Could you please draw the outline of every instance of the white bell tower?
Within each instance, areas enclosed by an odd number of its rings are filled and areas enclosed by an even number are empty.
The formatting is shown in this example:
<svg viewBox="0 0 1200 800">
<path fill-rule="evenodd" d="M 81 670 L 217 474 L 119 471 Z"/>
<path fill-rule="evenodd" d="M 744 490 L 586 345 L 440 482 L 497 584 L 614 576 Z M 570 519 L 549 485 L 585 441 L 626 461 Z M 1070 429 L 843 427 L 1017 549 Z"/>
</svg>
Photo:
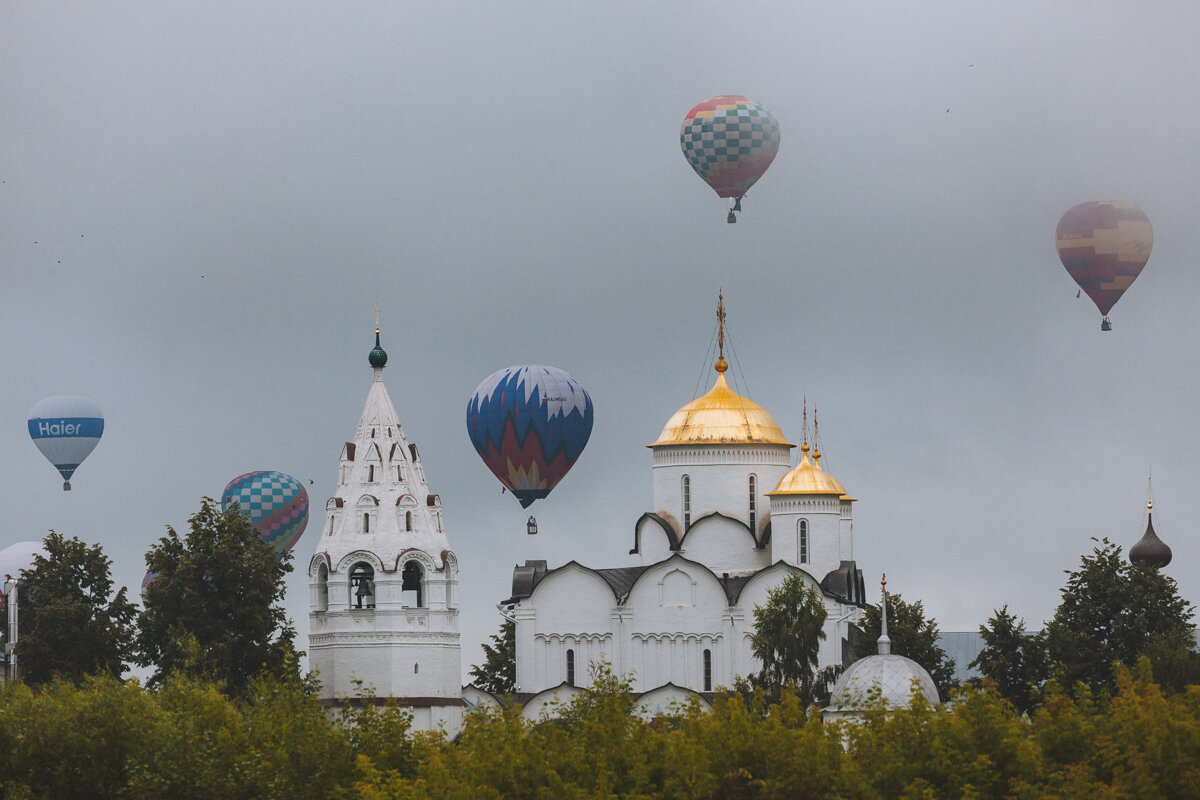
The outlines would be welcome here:
<svg viewBox="0 0 1200 800">
<path fill-rule="evenodd" d="M 346 442 L 341 453 L 336 491 L 326 504 L 324 526 L 309 566 L 310 602 L 309 659 L 320 680 L 322 704 L 334 706 L 349 702 L 379 702 L 393 697 L 412 711 L 414 730 L 444 730 L 452 736 L 462 727 L 461 664 L 458 617 L 458 566 L 443 530 L 440 497 L 430 492 L 416 446 L 407 441 L 381 376 L 388 357 L 380 345 L 378 323 L 375 347 L 368 357 L 374 376 L 353 441 Z"/>
</svg>

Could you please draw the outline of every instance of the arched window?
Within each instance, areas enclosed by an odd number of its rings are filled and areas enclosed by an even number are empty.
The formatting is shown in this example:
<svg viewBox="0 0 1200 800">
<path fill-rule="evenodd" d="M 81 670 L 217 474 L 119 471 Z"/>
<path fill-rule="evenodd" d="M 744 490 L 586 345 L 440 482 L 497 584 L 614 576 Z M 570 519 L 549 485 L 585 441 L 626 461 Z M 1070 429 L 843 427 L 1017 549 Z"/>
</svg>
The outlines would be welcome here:
<svg viewBox="0 0 1200 800">
<path fill-rule="evenodd" d="M 756 496 L 757 495 L 756 488 L 757 483 L 755 474 L 751 474 L 748 481 L 749 499 L 749 526 L 752 534 L 757 535 L 756 521 L 757 521 L 756 511 L 757 507 Z"/>
<path fill-rule="evenodd" d="M 412 511 L 405 512 L 405 530 L 409 532 L 413 531 L 412 522 Z"/>
<path fill-rule="evenodd" d="M 424 607 L 423 596 L 424 571 L 421 565 L 415 561 L 408 561 L 402 569 L 402 590 L 404 598 L 404 605 L 412 607 Z"/>
<path fill-rule="evenodd" d="M 575 686 L 575 654 L 573 649 L 566 649 L 566 683 L 571 686 Z"/>
<path fill-rule="evenodd" d="M 363 513 L 363 524 L 362 529 L 363 533 L 370 533 L 370 513 Z"/>
<path fill-rule="evenodd" d="M 712 654 L 710 649 L 703 650 L 703 691 L 712 691 Z"/>
<path fill-rule="evenodd" d="M 372 464 L 368 466 L 368 482 L 374 482 L 375 478 L 375 466 Z"/>
<path fill-rule="evenodd" d="M 328 567 L 323 563 L 318 567 L 317 580 L 316 605 L 316 610 L 320 612 L 328 611 Z"/>
<path fill-rule="evenodd" d="M 372 566 L 364 562 L 359 562 L 352 567 L 350 573 L 350 606 L 357 609 L 370 608 L 375 608 L 375 594 L 374 571 Z"/>
<path fill-rule="evenodd" d="M 809 546 L 808 525 L 807 520 L 798 520 L 797 527 L 797 562 L 801 564 L 806 564 L 809 560 Z"/>
<path fill-rule="evenodd" d="M 686 474 L 682 476 L 682 501 L 683 523 L 685 532 L 690 527 L 691 511 L 690 484 L 690 476 Z"/>
<path fill-rule="evenodd" d="M 403 481 L 403 471 L 402 464 L 396 464 L 396 481 Z"/>
</svg>

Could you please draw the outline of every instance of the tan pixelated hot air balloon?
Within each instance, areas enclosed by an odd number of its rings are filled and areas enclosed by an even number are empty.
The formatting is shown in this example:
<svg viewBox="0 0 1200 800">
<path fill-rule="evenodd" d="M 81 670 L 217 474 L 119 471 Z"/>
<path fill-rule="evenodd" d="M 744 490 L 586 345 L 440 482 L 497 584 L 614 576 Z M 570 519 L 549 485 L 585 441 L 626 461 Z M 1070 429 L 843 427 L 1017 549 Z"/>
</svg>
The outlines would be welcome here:
<svg viewBox="0 0 1200 800">
<path fill-rule="evenodd" d="M 1078 205 L 1068 210 L 1059 221 L 1056 233 L 1056 246 L 1060 259 L 1070 275 L 1095 304 L 1102 315 L 1101 331 L 1111 330 L 1108 313 L 1141 272 L 1150 256 L 1153 244 L 1153 228 L 1145 213 L 1133 206 L 1111 201 L 1094 201 Z"/>
</svg>

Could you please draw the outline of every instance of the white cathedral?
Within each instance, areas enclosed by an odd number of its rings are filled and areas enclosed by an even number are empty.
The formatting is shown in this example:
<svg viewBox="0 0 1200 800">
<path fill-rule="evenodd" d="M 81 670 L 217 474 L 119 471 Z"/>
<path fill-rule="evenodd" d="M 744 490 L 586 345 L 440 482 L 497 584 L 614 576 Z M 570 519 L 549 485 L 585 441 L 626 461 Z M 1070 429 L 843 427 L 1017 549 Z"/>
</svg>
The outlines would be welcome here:
<svg viewBox="0 0 1200 800">
<path fill-rule="evenodd" d="M 542 560 L 514 568 L 512 595 L 499 606 L 515 622 L 517 695 L 529 717 L 588 684 L 590 663 L 604 659 L 617 674 L 630 676 L 642 702 L 654 708 L 693 694 L 707 700 L 711 692 L 761 668 L 750 647 L 755 609 L 788 574 L 798 574 L 819 589 L 828 613 L 818 666 L 849 664 L 854 628 L 865 607 L 863 577 L 854 560 L 852 497 L 820 464 L 821 454 L 808 446 L 807 423 L 798 464 L 791 466 L 792 444 L 767 410 L 729 388 L 723 351 L 723 313 L 719 311 L 719 350 L 712 390 L 675 412 L 653 444 L 653 509 L 636 520 L 632 551 L 641 565 L 598 569 L 571 562 L 552 569 Z M 375 374 L 354 438 L 342 448 L 337 491 L 327 503 L 324 527 L 310 564 L 310 661 L 320 676 L 322 700 L 331 705 L 393 696 L 414 711 L 414 728 L 458 731 L 466 706 L 497 701 L 478 689 L 459 686 L 461 663 L 458 627 L 457 562 L 442 528 L 440 499 L 429 491 L 415 446 L 408 443 L 381 378 L 386 359 L 377 331 L 370 362 Z"/>
</svg>

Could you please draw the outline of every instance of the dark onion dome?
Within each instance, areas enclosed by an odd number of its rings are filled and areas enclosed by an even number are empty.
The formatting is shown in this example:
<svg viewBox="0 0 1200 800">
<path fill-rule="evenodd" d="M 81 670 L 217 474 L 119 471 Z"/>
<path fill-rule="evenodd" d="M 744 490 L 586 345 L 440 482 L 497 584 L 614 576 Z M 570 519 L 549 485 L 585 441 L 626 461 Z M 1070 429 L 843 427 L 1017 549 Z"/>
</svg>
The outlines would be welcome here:
<svg viewBox="0 0 1200 800">
<path fill-rule="evenodd" d="M 387 359 L 387 355 L 380 343 L 380 335 L 379 328 L 376 329 L 376 339 L 375 346 L 369 354 L 369 362 L 372 367 L 378 369 L 385 367 Z"/>
<path fill-rule="evenodd" d="M 1148 521 L 1146 530 L 1139 541 L 1129 549 L 1129 559 L 1131 563 L 1145 563 L 1157 568 L 1162 568 L 1169 564 L 1172 558 L 1172 551 L 1155 533 L 1152 522 L 1152 513 L 1148 513 Z M 1152 511 L 1152 503 L 1147 502 L 1148 512 Z"/>
</svg>

